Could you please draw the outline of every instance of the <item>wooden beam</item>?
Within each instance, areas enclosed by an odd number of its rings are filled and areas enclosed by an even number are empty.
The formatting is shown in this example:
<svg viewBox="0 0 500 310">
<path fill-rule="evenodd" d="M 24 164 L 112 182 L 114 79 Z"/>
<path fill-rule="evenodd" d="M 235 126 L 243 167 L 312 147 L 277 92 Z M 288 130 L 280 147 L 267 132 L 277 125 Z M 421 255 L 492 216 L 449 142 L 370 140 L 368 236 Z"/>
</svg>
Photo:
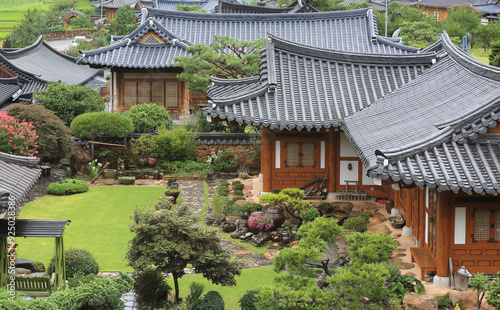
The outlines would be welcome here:
<svg viewBox="0 0 500 310">
<path fill-rule="evenodd" d="M 272 130 L 268 128 L 262 127 L 261 132 L 261 172 L 263 176 L 263 192 L 270 192 L 272 189 L 272 173 L 273 161 L 275 152 L 273 148 L 274 147 L 273 142 L 274 142 Z"/>
<path fill-rule="evenodd" d="M 451 191 L 445 191 L 438 193 L 438 199 L 437 232 L 438 236 L 437 257 L 437 277 L 447 277 L 449 274 L 448 259 L 450 252 L 451 227 L 451 216 L 450 211 L 451 207 L 452 195 Z"/>
<path fill-rule="evenodd" d="M 338 157 L 338 141 L 336 137 L 339 133 L 330 128 L 330 131 L 326 134 L 327 138 L 327 157 L 328 159 L 326 165 L 330 167 L 328 178 L 328 192 L 337 192 L 337 184 L 338 180 L 337 175 Z"/>
<path fill-rule="evenodd" d="M 425 219 L 425 207 L 426 195 L 426 191 L 425 188 L 419 200 L 418 212 L 419 216 L 419 223 L 418 233 L 419 247 L 423 247 L 425 242 L 426 242 L 425 237 L 425 224 L 426 226 Z"/>
</svg>

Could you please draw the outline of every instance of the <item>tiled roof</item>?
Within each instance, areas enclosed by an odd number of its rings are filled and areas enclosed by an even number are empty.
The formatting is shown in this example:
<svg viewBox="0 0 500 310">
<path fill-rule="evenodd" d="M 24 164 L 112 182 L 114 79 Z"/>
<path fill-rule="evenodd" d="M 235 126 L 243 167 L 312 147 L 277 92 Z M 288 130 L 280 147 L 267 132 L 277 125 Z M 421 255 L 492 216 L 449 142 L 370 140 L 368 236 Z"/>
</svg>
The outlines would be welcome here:
<svg viewBox="0 0 500 310">
<path fill-rule="evenodd" d="M 100 71 L 86 66 L 78 66 L 75 62 L 76 58 L 64 54 L 57 51 L 44 42 L 41 35 L 34 44 L 24 48 L 11 51 L 0 49 L 0 55 L 13 65 L 22 70 L 36 75 L 41 79 L 47 81 L 62 81 L 71 84 L 76 84 L 83 85 L 96 76 Z"/>
<path fill-rule="evenodd" d="M 437 187 L 443 190 L 484 192 L 491 194 L 500 191 L 500 136 L 496 134 L 486 134 L 488 128 L 497 126 L 500 116 L 500 69 L 482 64 L 455 46 L 444 31 L 440 43 L 430 47 L 434 50 L 441 46 L 437 63 L 413 81 L 377 101 L 377 103 L 345 119 L 344 130 L 363 162 L 371 177 L 379 176 L 384 180 L 390 178 L 395 181 L 433 188 Z"/>
<path fill-rule="evenodd" d="M 409 3 L 405 3 L 405 1 L 400 1 L 405 4 L 417 5 L 428 7 L 444 8 L 448 8 L 456 5 L 467 4 L 482 4 L 487 3 L 492 1 L 490 0 L 423 0 L 414 2 L 410 1 L 406 1 Z"/>
<path fill-rule="evenodd" d="M 495 3 L 488 3 L 486 4 L 473 4 L 474 8 L 483 13 L 494 14 L 500 14 L 500 5 L 499 5 Z"/>
<path fill-rule="evenodd" d="M 243 40 L 251 40 L 264 37 L 270 34 L 299 43 L 316 47 L 347 51 L 388 54 L 401 54 L 418 52 L 416 48 L 408 47 L 383 38 L 378 35 L 376 24 L 376 19 L 373 15 L 371 9 L 363 9 L 348 11 L 292 14 L 218 14 L 185 12 L 151 9 L 141 11 L 140 17 L 143 21 L 148 17 L 152 17 L 170 31 L 192 43 L 210 44 L 213 40 L 215 35 L 229 36 Z"/>
<path fill-rule="evenodd" d="M 216 13 L 245 14 L 258 14 L 281 13 L 295 13 L 314 12 L 318 12 L 318 10 L 308 3 L 304 3 L 301 1 L 296 1 L 291 4 L 287 7 L 283 8 L 276 8 L 264 6 L 260 6 L 248 5 L 223 1 L 219 1 L 219 3 L 216 9 Z"/>
<path fill-rule="evenodd" d="M 104 8 L 113 9 L 117 9 L 125 5 L 131 6 L 135 6 L 138 0 L 109 0 L 105 1 L 102 1 L 102 7 Z M 99 0 L 98 1 L 94 1 L 91 5 L 94 7 L 99 8 L 101 7 L 101 1 Z"/>
<path fill-rule="evenodd" d="M 21 88 L 21 84 L 19 84 L 17 77 L 12 77 L 14 78 L 0 78 L 0 107 L 6 102 L 11 100 L 15 100 L 22 92 Z"/>
<path fill-rule="evenodd" d="M 386 6 L 385 1 L 381 1 L 371 0 L 373 1 L 368 1 L 369 2 L 369 6 L 375 10 L 379 11 L 380 12 L 385 12 L 386 10 Z M 342 4 L 347 5 L 352 4 L 350 3 L 363 4 L 367 2 L 367 1 L 368 0 L 345 0 L 341 2 Z M 389 3 L 392 1 L 388 1 Z"/>
<path fill-rule="evenodd" d="M 176 6 L 180 4 L 189 5 L 198 5 L 201 7 L 208 3 L 208 2 L 213 1 L 217 4 L 217 0 L 155 0 L 154 6 L 153 7 L 158 9 L 165 10 L 176 10 Z"/>
<path fill-rule="evenodd" d="M 47 81 L 40 78 L 36 75 L 32 73 L 19 68 L 0 54 L 0 67 L 4 68 L 16 76 L 22 88 L 22 92 L 21 96 L 31 96 L 32 93 L 36 91 L 41 91 L 45 90 L 45 85 Z"/>
<path fill-rule="evenodd" d="M 213 86 L 208 87 L 207 94 L 210 99 L 208 107 L 204 109 L 203 114 L 216 118 L 259 126 L 287 129 L 314 129 L 338 127 L 343 118 L 370 105 L 379 99 L 407 84 L 431 65 L 436 57 L 434 53 L 394 55 L 366 54 L 334 51 L 309 47 L 277 38 L 272 36 L 268 41 L 266 49 L 261 52 L 260 76 L 250 78 L 231 80 L 213 79 Z"/>
<path fill-rule="evenodd" d="M 66 225 L 72 221 L 68 220 L 61 220 L 21 219 L 17 219 L 15 224 L 16 230 L 16 237 L 62 237 L 63 232 Z M 0 221 L 0 237 L 5 237 L 10 236 L 9 231 L 9 226 L 8 221 Z"/>
<path fill-rule="evenodd" d="M 134 31 L 127 36 L 121 37 L 119 41 L 106 47 L 90 51 L 83 52 L 75 61 L 79 64 L 87 64 L 92 66 L 101 67 L 112 66 L 117 67 L 140 68 L 160 68 L 171 67 L 174 61 L 174 57 L 187 54 L 186 47 L 192 44 L 184 40 L 166 29 L 156 21 L 151 19 L 142 24 Z M 151 38 L 151 44 L 145 42 L 139 43 L 140 39 L 144 37 L 151 30 L 167 43 L 166 44 Z"/>
<path fill-rule="evenodd" d="M 59 17 L 59 19 L 64 19 L 72 15 L 82 16 L 84 14 L 80 12 L 75 10 L 72 7 L 71 9 L 67 9 L 64 14 Z"/>
<path fill-rule="evenodd" d="M 198 144 L 207 145 L 249 145 L 253 144 L 253 139 L 260 139 L 260 134 L 238 133 L 197 133 Z"/>
<path fill-rule="evenodd" d="M 7 192 L 15 198 L 15 203 L 16 205 L 20 203 L 41 175 L 41 170 L 37 167 L 38 159 L 34 157 L 25 157 L 12 155 L 0 152 L 0 192 Z"/>
</svg>

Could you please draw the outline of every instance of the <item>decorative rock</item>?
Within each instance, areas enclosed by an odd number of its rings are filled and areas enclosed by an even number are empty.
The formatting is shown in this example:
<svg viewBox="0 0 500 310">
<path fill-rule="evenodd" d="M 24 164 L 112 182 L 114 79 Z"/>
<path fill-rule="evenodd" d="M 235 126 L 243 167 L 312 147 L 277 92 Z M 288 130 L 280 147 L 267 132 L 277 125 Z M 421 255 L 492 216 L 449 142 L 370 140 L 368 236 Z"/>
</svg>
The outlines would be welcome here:
<svg viewBox="0 0 500 310">
<path fill-rule="evenodd" d="M 16 260 L 15 258 L 15 263 L 16 269 L 18 268 L 22 268 L 30 270 L 32 272 L 37 272 L 39 271 L 36 266 L 34 262 L 32 260 L 21 258 L 17 258 Z"/>
<path fill-rule="evenodd" d="M 17 274 L 26 275 L 31 273 L 31 270 L 23 268 L 15 268 L 15 273 Z"/>
<path fill-rule="evenodd" d="M 235 231 L 230 234 L 231 238 L 236 239 L 240 238 L 240 237 L 248 232 L 248 228 L 246 227 L 241 227 Z"/>
<path fill-rule="evenodd" d="M 87 171 L 88 163 L 92 161 L 92 157 L 87 149 L 77 149 L 72 155 L 70 159 L 70 167 L 72 171 L 73 172 L 79 174 L 79 175 L 88 174 L 88 169 Z"/>
<path fill-rule="evenodd" d="M 26 277 L 35 277 L 50 276 L 45 272 L 34 272 L 36 273 L 31 273 L 26 275 Z"/>
<path fill-rule="evenodd" d="M 438 306 L 437 297 L 433 295 L 429 295 L 423 294 L 424 295 L 419 295 L 415 293 L 411 293 L 404 296 L 403 303 L 406 310 L 437 310 Z"/>
<path fill-rule="evenodd" d="M 455 290 L 450 293 L 450 298 L 452 301 L 453 308 L 460 301 L 462 301 L 463 309 L 477 309 L 478 307 L 478 296 L 476 292 L 472 290 L 460 291 L 455 291 Z M 485 299 L 482 303 L 483 304 L 487 303 Z"/>
<path fill-rule="evenodd" d="M 270 232 L 263 232 L 256 235 L 255 234 L 252 238 L 252 243 L 256 246 L 260 246 L 264 244 L 266 242 L 270 240 L 271 240 L 271 236 Z"/>
<path fill-rule="evenodd" d="M 352 211 L 353 207 L 353 204 L 349 202 L 337 202 L 339 203 L 335 203 L 333 207 L 334 208 L 334 212 L 338 212 L 346 214 L 348 214 Z"/>
<path fill-rule="evenodd" d="M 226 233 L 235 231 L 236 229 L 236 223 L 235 225 L 234 221 L 227 221 L 223 223 L 219 226 L 222 228 L 223 232 L 227 232 Z"/>
<path fill-rule="evenodd" d="M 406 223 L 404 219 L 401 215 L 397 215 L 395 216 L 390 216 L 388 219 L 392 227 L 393 226 L 395 228 L 400 228 L 404 227 Z"/>
<path fill-rule="evenodd" d="M 459 291 L 464 291 L 468 289 L 469 280 L 469 276 L 461 274 L 457 271 L 455 271 L 454 278 L 455 289 Z"/>
</svg>

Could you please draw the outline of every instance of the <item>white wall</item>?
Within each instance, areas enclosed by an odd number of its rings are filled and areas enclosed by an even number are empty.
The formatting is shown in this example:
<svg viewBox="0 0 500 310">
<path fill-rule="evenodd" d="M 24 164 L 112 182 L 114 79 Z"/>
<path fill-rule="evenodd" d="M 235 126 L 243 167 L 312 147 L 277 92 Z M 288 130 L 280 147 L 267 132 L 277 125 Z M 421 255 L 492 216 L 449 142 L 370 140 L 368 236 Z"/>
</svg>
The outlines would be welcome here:
<svg viewBox="0 0 500 310">
<path fill-rule="evenodd" d="M 341 133 L 340 136 L 340 157 L 358 157 L 356 153 L 349 142 L 344 133 Z"/>
<path fill-rule="evenodd" d="M 279 169 L 280 167 L 281 156 L 280 151 L 281 153 L 280 145 L 280 141 L 276 141 L 275 144 L 275 168 Z"/>
<path fill-rule="evenodd" d="M 345 185 L 345 180 L 350 181 L 358 181 L 358 173 L 359 169 L 357 160 L 355 161 L 341 160 L 340 163 L 340 171 L 339 184 L 341 185 Z M 352 165 L 352 170 L 348 170 L 348 164 L 351 163 Z M 355 188 L 351 188 L 349 189 L 353 189 Z"/>
<path fill-rule="evenodd" d="M 364 166 L 362 166 L 362 184 L 365 185 L 376 185 L 373 178 L 367 176 L 367 172 Z"/>
</svg>

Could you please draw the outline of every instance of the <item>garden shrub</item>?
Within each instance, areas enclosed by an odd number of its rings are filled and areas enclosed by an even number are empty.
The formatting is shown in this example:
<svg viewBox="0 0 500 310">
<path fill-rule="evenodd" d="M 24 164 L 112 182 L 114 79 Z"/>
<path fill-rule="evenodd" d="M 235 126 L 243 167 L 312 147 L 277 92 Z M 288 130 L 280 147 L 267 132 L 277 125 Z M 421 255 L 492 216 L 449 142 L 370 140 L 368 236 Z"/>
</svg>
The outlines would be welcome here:
<svg viewBox="0 0 500 310">
<path fill-rule="evenodd" d="M 404 296 L 412 292 L 415 292 L 419 294 L 423 294 L 425 292 L 425 288 L 421 282 L 421 281 L 417 279 L 413 276 L 401 275 L 394 275 L 389 278 L 388 289 L 391 293 L 395 296 L 396 300 L 401 301 L 403 300 Z"/>
<path fill-rule="evenodd" d="M 241 212 L 243 212 L 249 214 L 249 215 L 253 212 L 262 211 L 262 205 L 258 203 L 252 203 L 248 202 L 248 203 L 243 204 Z"/>
<path fill-rule="evenodd" d="M 393 251 L 397 249 L 396 239 L 390 235 L 381 234 L 370 232 L 365 232 L 363 233 L 357 232 L 346 236 L 346 240 L 350 244 L 349 253 L 349 257 L 351 261 L 351 264 L 362 264 L 377 263 L 387 261 Z"/>
<path fill-rule="evenodd" d="M 231 149 L 227 149 L 220 153 L 215 160 L 215 165 L 214 170 L 220 172 L 233 172 L 237 170 L 237 160 L 236 160 L 234 151 Z"/>
<path fill-rule="evenodd" d="M 500 309 L 500 272 L 498 272 L 496 276 L 491 282 L 488 286 L 489 292 L 488 296 L 486 298 L 488 304 L 496 308 L 496 309 Z"/>
<path fill-rule="evenodd" d="M 106 29 L 102 28 L 101 29 L 92 35 L 92 40 L 96 43 L 101 47 L 108 46 L 111 39 L 111 35 Z"/>
<path fill-rule="evenodd" d="M 241 310 L 257 310 L 256 306 L 255 305 L 258 301 L 258 296 L 260 292 L 259 290 L 247 290 L 245 294 L 240 298 L 238 302 L 240 306 Z"/>
<path fill-rule="evenodd" d="M 313 222 L 315 219 L 321 216 L 319 212 L 315 207 L 311 207 L 301 212 L 300 215 L 303 220 L 303 223 Z"/>
<path fill-rule="evenodd" d="M 38 153 L 37 149 L 38 145 L 36 141 L 37 136 L 33 124 L 24 121 L 20 122 L 9 115 L 8 115 L 6 111 L 0 111 L 0 152 L 16 155 L 33 157 Z"/>
<path fill-rule="evenodd" d="M 356 217 L 354 217 L 346 219 L 343 224 L 344 229 L 357 232 L 362 232 L 366 231 L 368 223 L 368 222 L 367 218 L 360 216 Z"/>
<path fill-rule="evenodd" d="M 141 156 L 142 158 L 146 158 L 152 154 L 156 154 L 156 152 L 158 149 L 158 145 L 157 138 L 156 136 L 146 135 L 142 135 L 142 136 L 136 139 L 136 138 L 131 139 L 131 148 L 134 153 Z"/>
<path fill-rule="evenodd" d="M 229 194 L 229 189 L 227 187 L 219 186 L 217 190 L 217 194 L 223 196 L 228 196 Z"/>
<path fill-rule="evenodd" d="M 491 52 L 489 56 L 489 65 L 500 67 L 500 41 L 495 41 L 491 46 Z"/>
<path fill-rule="evenodd" d="M 99 272 L 99 266 L 94 258 L 91 253 L 83 249 L 71 248 L 64 251 L 65 256 L 66 270 L 66 279 L 79 275 L 83 275 L 96 274 Z M 52 258 L 48 269 L 50 273 L 54 273 L 54 258 Z"/>
<path fill-rule="evenodd" d="M 144 104 L 133 105 L 130 109 L 126 114 L 131 120 L 137 133 L 151 133 L 158 129 L 171 129 L 173 124 L 173 123 L 168 113 L 164 108 L 157 105 L 153 103 L 142 103 Z"/>
<path fill-rule="evenodd" d="M 204 284 L 196 282 L 192 282 L 189 286 L 190 292 L 188 296 L 186 298 L 186 310 L 199 310 L 201 306 L 201 304 L 203 300 L 201 296 L 204 290 Z"/>
<path fill-rule="evenodd" d="M 33 95 L 34 99 L 39 100 L 41 104 L 53 112 L 63 121 L 68 125 L 71 124 L 72 120 L 77 116 L 84 113 L 104 111 L 105 105 L 103 98 L 98 93 L 92 89 L 81 85 L 70 85 L 63 82 L 48 82 L 44 92 L 38 92 Z"/>
<path fill-rule="evenodd" d="M 159 133 L 156 137 L 158 145 L 158 150 L 155 152 L 159 161 L 166 161 L 170 162 L 179 161 L 188 161 L 193 159 L 197 147 L 196 138 L 196 133 L 188 131 L 182 127 L 177 127 L 171 131 L 164 129 L 159 131 Z"/>
<path fill-rule="evenodd" d="M 223 186 L 224 187 L 229 187 L 229 182 L 226 180 L 222 180 L 218 185 L 219 187 Z"/>
<path fill-rule="evenodd" d="M 240 181 L 237 180 L 232 183 L 232 187 L 233 191 L 238 190 L 243 190 L 244 188 L 244 184 Z"/>
<path fill-rule="evenodd" d="M 47 188 L 47 193 L 54 195 L 68 195 L 87 192 L 89 190 L 89 186 L 86 182 L 82 180 L 70 179 L 66 179 L 66 180 L 58 182 L 51 183 Z"/>
<path fill-rule="evenodd" d="M 27 303 L 25 299 L 19 298 L 16 294 L 13 301 L 12 301 L 8 299 L 12 297 L 7 289 L 3 288 L 0 288 L 0 309 L 5 310 L 21 310 L 25 309 Z"/>
<path fill-rule="evenodd" d="M 450 294 L 450 292 L 449 292 L 442 296 L 437 296 L 438 307 L 440 308 L 444 307 L 447 308 L 451 308 L 452 306 L 452 301 L 449 296 Z"/>
<path fill-rule="evenodd" d="M 176 161 L 172 162 L 164 161 L 159 162 L 158 166 L 162 169 L 169 171 L 175 174 L 175 175 L 190 176 L 194 175 L 199 176 L 206 176 L 213 172 L 211 165 L 200 161 L 194 161 L 191 160 L 187 161 Z"/>
<path fill-rule="evenodd" d="M 224 208 L 228 203 L 228 197 L 217 194 L 213 196 L 212 201 L 212 213 L 214 217 L 214 218 L 218 219 L 222 215 Z"/>
<path fill-rule="evenodd" d="M 233 195 L 236 196 L 244 196 L 242 190 L 235 190 L 234 192 L 233 190 Z"/>
<path fill-rule="evenodd" d="M 235 202 L 239 201 L 246 200 L 246 197 L 239 195 L 235 196 L 233 196 L 232 201 Z"/>
<path fill-rule="evenodd" d="M 333 212 L 334 208 L 332 204 L 330 203 L 325 202 L 321 203 L 318 207 L 320 209 L 325 213 L 329 213 Z"/>
<path fill-rule="evenodd" d="M 157 306 L 158 302 L 162 300 L 167 300 L 169 294 L 171 289 L 162 273 L 154 266 L 151 266 L 141 271 L 136 275 L 134 287 L 137 296 L 137 300 L 141 305 L 149 307 L 153 309 Z"/>
<path fill-rule="evenodd" d="M 390 262 L 392 263 L 386 262 L 379 262 L 380 265 L 388 270 L 390 274 L 390 276 L 394 276 L 402 274 L 399 268 L 399 264 L 396 262 Z"/>
<path fill-rule="evenodd" d="M 121 286 L 116 279 L 100 276 L 91 276 L 83 278 L 79 286 L 68 286 L 51 294 L 49 300 L 61 309 L 68 310 L 84 310 L 120 309 L 124 309 L 124 303 L 120 298 L 125 291 L 120 291 Z"/>
<path fill-rule="evenodd" d="M 52 302 L 48 299 L 42 299 L 38 298 L 30 301 L 25 309 L 28 310 L 64 310 L 59 308 L 56 304 Z M 5 308 L 0 308 L 3 309 Z"/>
<path fill-rule="evenodd" d="M 134 132 L 134 127 L 130 119 L 118 113 L 98 112 L 92 112 L 90 113 L 85 113 L 75 117 L 71 123 L 71 133 L 75 136 L 84 139 L 93 139 L 105 135 L 113 137 L 124 137 L 133 132 Z"/>
<path fill-rule="evenodd" d="M 239 199 L 243 198 L 243 201 L 245 198 L 237 196 L 238 197 L 233 197 L 233 199 L 227 201 L 227 202 L 223 208 L 223 213 L 226 215 L 238 216 L 240 214 L 241 210 L 241 206 L 237 203 L 236 203 Z"/>
<path fill-rule="evenodd" d="M 8 114 L 18 120 L 23 120 L 32 124 L 37 135 L 36 141 L 38 145 L 37 150 L 38 152 L 37 157 L 45 159 L 57 159 L 60 157 L 66 157 L 73 149 L 73 141 L 70 133 L 70 129 L 66 126 L 64 122 L 51 111 L 43 106 L 38 104 L 33 104 L 29 105 L 23 104 L 15 104 L 8 109 Z"/>
<path fill-rule="evenodd" d="M 365 212 L 362 212 L 360 216 L 368 220 L 370 218 L 374 216 L 372 212 L 367 211 L 363 211 Z"/>
<path fill-rule="evenodd" d="M 225 306 L 224 301 L 221 295 L 216 291 L 209 291 L 205 296 L 201 304 L 200 310 L 223 310 Z"/>
</svg>

